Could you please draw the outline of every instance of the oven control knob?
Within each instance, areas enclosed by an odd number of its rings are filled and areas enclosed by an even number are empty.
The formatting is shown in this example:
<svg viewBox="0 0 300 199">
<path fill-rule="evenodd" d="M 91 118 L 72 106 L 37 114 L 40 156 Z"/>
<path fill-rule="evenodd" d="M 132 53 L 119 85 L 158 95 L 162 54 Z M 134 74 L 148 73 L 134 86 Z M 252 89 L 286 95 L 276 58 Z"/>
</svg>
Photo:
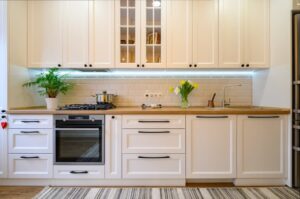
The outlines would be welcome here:
<svg viewBox="0 0 300 199">
<path fill-rule="evenodd" d="M 90 119 L 92 120 L 90 121 L 95 122 L 95 119 L 93 118 Z"/>
<path fill-rule="evenodd" d="M 66 122 L 66 118 L 63 118 L 62 121 L 65 122 Z"/>
</svg>

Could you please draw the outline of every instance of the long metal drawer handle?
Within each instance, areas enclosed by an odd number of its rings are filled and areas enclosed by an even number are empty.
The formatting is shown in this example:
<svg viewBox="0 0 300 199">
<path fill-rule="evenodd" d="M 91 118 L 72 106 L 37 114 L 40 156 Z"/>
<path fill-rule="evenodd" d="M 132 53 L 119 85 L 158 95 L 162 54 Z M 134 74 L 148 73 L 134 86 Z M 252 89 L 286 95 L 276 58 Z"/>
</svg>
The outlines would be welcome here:
<svg viewBox="0 0 300 199">
<path fill-rule="evenodd" d="M 170 133 L 170 131 L 138 131 L 138 133 L 145 134 L 163 134 Z"/>
<path fill-rule="evenodd" d="M 39 134 L 41 132 L 37 131 L 22 131 L 19 133 L 26 134 Z"/>
<path fill-rule="evenodd" d="M 88 171 L 70 171 L 71 174 L 88 174 Z"/>
<path fill-rule="evenodd" d="M 296 129 L 300 130 L 300 126 L 298 125 L 294 125 L 293 128 Z"/>
<path fill-rule="evenodd" d="M 37 156 L 22 156 L 19 158 L 26 159 L 39 159 L 41 157 Z"/>
<path fill-rule="evenodd" d="M 280 118 L 280 116 L 248 116 L 249 119 L 267 119 Z"/>
<path fill-rule="evenodd" d="M 300 152 L 300 147 L 293 147 L 294 150 L 298 152 Z"/>
<path fill-rule="evenodd" d="M 170 121 L 168 120 L 154 121 L 150 121 L 140 120 L 137 122 L 142 123 L 170 123 Z"/>
<path fill-rule="evenodd" d="M 169 156 L 164 156 L 154 157 L 142 156 L 138 156 L 139 159 L 168 159 L 171 157 Z"/>
<path fill-rule="evenodd" d="M 37 120 L 34 120 L 30 121 L 20 121 L 23 123 L 39 123 L 41 122 Z"/>
<path fill-rule="evenodd" d="M 196 118 L 201 119 L 217 119 L 228 118 L 228 116 L 196 116 Z"/>
</svg>

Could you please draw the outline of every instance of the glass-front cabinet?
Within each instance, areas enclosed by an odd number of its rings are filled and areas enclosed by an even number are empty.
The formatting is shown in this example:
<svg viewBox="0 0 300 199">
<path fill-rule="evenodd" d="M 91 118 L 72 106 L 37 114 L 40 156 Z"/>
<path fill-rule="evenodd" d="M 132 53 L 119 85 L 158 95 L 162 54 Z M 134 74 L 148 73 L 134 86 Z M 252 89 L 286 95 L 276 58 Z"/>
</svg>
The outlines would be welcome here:
<svg viewBox="0 0 300 199">
<path fill-rule="evenodd" d="M 136 67 L 137 68 L 146 68 L 165 67 L 166 53 L 165 41 L 166 35 L 166 6 L 165 0 L 117 0 L 116 13 L 117 18 L 116 21 L 116 59 L 117 67 L 130 68 Z"/>
</svg>

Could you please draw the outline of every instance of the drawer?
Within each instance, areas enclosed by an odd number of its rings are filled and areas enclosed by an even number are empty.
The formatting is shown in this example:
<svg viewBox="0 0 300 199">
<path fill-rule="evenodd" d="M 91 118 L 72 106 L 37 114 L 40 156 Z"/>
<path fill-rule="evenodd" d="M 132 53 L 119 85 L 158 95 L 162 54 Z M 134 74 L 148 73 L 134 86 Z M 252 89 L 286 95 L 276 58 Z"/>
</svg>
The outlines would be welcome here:
<svg viewBox="0 0 300 199">
<path fill-rule="evenodd" d="M 53 155 L 51 154 L 10 154 L 9 157 L 9 178 L 52 178 L 53 172 Z"/>
<path fill-rule="evenodd" d="M 53 130 L 51 129 L 9 129 L 8 132 L 8 139 L 9 153 L 14 153 L 18 154 L 27 153 L 53 153 Z"/>
<path fill-rule="evenodd" d="M 51 115 L 10 115 L 8 116 L 9 128 L 21 128 L 19 129 L 29 128 L 33 129 L 40 128 L 53 128 L 54 125 L 53 120 L 53 116 Z"/>
<path fill-rule="evenodd" d="M 175 129 L 180 128 L 185 128 L 185 116 L 183 115 L 124 115 L 123 118 L 122 124 L 123 128 L 171 128 Z"/>
<path fill-rule="evenodd" d="M 122 148 L 123 146 L 122 152 L 125 153 L 185 153 L 185 129 L 124 129 L 122 133 Z"/>
<path fill-rule="evenodd" d="M 123 178 L 132 179 L 185 179 L 185 154 L 123 154 Z"/>
<path fill-rule="evenodd" d="M 100 165 L 94 166 L 95 165 L 90 166 L 82 165 L 71 165 L 65 166 L 55 165 L 54 168 L 54 178 L 63 179 L 103 179 L 104 177 L 104 166 Z"/>
</svg>

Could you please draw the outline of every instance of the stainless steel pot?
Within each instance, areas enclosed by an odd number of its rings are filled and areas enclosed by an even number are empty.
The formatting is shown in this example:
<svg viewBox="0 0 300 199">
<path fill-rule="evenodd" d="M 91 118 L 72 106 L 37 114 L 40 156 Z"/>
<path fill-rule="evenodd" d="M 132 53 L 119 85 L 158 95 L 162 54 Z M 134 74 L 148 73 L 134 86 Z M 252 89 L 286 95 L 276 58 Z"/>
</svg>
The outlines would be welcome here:
<svg viewBox="0 0 300 199">
<path fill-rule="evenodd" d="M 102 94 L 97 94 L 92 96 L 95 97 L 96 97 L 96 102 L 97 104 L 108 103 L 113 103 L 114 99 L 117 96 L 113 94 L 107 94 L 107 92 L 105 91 L 103 91 Z"/>
</svg>

